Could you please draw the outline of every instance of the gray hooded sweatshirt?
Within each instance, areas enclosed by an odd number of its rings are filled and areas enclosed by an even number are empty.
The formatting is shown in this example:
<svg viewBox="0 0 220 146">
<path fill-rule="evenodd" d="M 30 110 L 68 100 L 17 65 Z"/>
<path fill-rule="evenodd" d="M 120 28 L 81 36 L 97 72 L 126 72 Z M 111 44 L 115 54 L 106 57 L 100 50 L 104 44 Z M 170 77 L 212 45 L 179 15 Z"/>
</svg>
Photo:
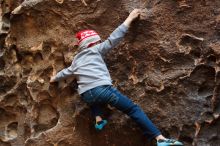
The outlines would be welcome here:
<svg viewBox="0 0 220 146">
<path fill-rule="evenodd" d="M 57 81 L 70 76 L 75 76 L 77 80 L 78 86 L 78 93 L 81 94 L 93 88 L 103 85 L 112 85 L 112 81 L 109 72 L 105 63 L 103 59 L 103 56 L 112 48 L 113 48 L 121 41 L 128 29 L 129 28 L 122 24 L 112 32 L 108 39 L 101 43 L 96 45 L 89 48 L 84 49 L 75 56 L 70 67 L 64 69 L 57 73 L 56 78 L 55 76 L 55 81 Z"/>
</svg>

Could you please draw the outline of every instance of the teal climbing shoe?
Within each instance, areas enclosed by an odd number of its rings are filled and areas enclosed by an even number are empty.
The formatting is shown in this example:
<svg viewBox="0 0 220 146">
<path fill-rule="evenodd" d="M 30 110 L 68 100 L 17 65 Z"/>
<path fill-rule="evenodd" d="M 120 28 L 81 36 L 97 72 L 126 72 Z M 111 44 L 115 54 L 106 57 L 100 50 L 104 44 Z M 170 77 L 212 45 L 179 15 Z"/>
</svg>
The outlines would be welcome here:
<svg viewBox="0 0 220 146">
<path fill-rule="evenodd" d="M 95 129 L 99 131 L 101 131 L 107 123 L 107 120 L 103 120 L 101 121 L 96 123 L 95 125 Z"/>
<path fill-rule="evenodd" d="M 176 140 L 172 139 L 167 139 L 165 140 L 158 140 L 157 142 L 157 146 L 183 146 L 183 143 L 180 142 Z"/>
</svg>

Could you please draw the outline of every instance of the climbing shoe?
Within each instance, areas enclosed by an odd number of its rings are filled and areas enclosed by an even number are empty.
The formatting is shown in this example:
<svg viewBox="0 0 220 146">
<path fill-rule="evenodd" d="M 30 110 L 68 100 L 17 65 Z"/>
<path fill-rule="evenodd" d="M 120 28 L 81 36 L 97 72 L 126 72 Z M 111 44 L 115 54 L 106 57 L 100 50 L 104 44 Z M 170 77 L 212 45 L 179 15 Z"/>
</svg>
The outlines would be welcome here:
<svg viewBox="0 0 220 146">
<path fill-rule="evenodd" d="M 95 129 L 99 131 L 102 130 L 107 123 L 107 120 L 103 120 L 98 122 L 95 124 Z"/>
<path fill-rule="evenodd" d="M 167 139 L 165 140 L 158 140 L 157 142 L 157 146 L 183 146 L 183 143 L 180 142 L 176 140 L 172 139 Z"/>
</svg>

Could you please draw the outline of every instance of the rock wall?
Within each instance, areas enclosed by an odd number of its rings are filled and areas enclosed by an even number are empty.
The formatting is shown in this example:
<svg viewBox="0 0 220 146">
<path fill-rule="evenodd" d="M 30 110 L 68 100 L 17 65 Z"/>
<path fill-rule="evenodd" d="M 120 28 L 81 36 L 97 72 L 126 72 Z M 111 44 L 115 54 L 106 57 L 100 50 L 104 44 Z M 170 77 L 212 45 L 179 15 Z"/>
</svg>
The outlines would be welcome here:
<svg viewBox="0 0 220 146">
<path fill-rule="evenodd" d="M 139 104 L 152 120 L 162 131 L 166 136 L 176 138 L 184 142 L 186 146 L 220 146 L 220 67 L 219 57 L 220 53 L 220 0 L 114 0 L 0 0 L 1 5 L 0 32 L 0 146 L 114 146 L 133 146 L 154 145 L 154 142 L 150 143 L 142 136 L 140 131 L 133 121 L 123 114 L 110 107 L 105 109 L 109 124 L 102 132 L 96 132 L 93 127 L 93 120 L 87 105 L 82 102 L 74 89 L 70 80 L 54 84 L 49 83 L 50 76 L 54 73 L 69 65 L 73 56 L 77 53 L 77 48 L 73 47 L 75 33 L 79 30 L 89 28 L 97 30 L 102 38 L 106 38 L 128 15 L 133 8 L 149 8 L 153 14 L 147 19 L 134 22 L 123 42 L 106 56 L 106 60 L 115 85 L 121 92 L 129 96 L 135 103 Z M 18 9 L 20 4 L 22 8 Z"/>
</svg>

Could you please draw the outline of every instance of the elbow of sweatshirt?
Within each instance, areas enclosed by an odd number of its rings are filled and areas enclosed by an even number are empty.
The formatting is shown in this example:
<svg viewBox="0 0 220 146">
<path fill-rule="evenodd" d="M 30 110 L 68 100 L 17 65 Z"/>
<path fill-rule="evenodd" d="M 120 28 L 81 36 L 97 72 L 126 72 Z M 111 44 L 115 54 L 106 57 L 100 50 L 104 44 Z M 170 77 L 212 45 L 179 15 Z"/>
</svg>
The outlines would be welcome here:
<svg viewBox="0 0 220 146">
<path fill-rule="evenodd" d="M 119 27 L 120 31 L 123 31 L 121 32 L 126 33 L 128 31 L 128 27 L 122 23 Z"/>
</svg>

